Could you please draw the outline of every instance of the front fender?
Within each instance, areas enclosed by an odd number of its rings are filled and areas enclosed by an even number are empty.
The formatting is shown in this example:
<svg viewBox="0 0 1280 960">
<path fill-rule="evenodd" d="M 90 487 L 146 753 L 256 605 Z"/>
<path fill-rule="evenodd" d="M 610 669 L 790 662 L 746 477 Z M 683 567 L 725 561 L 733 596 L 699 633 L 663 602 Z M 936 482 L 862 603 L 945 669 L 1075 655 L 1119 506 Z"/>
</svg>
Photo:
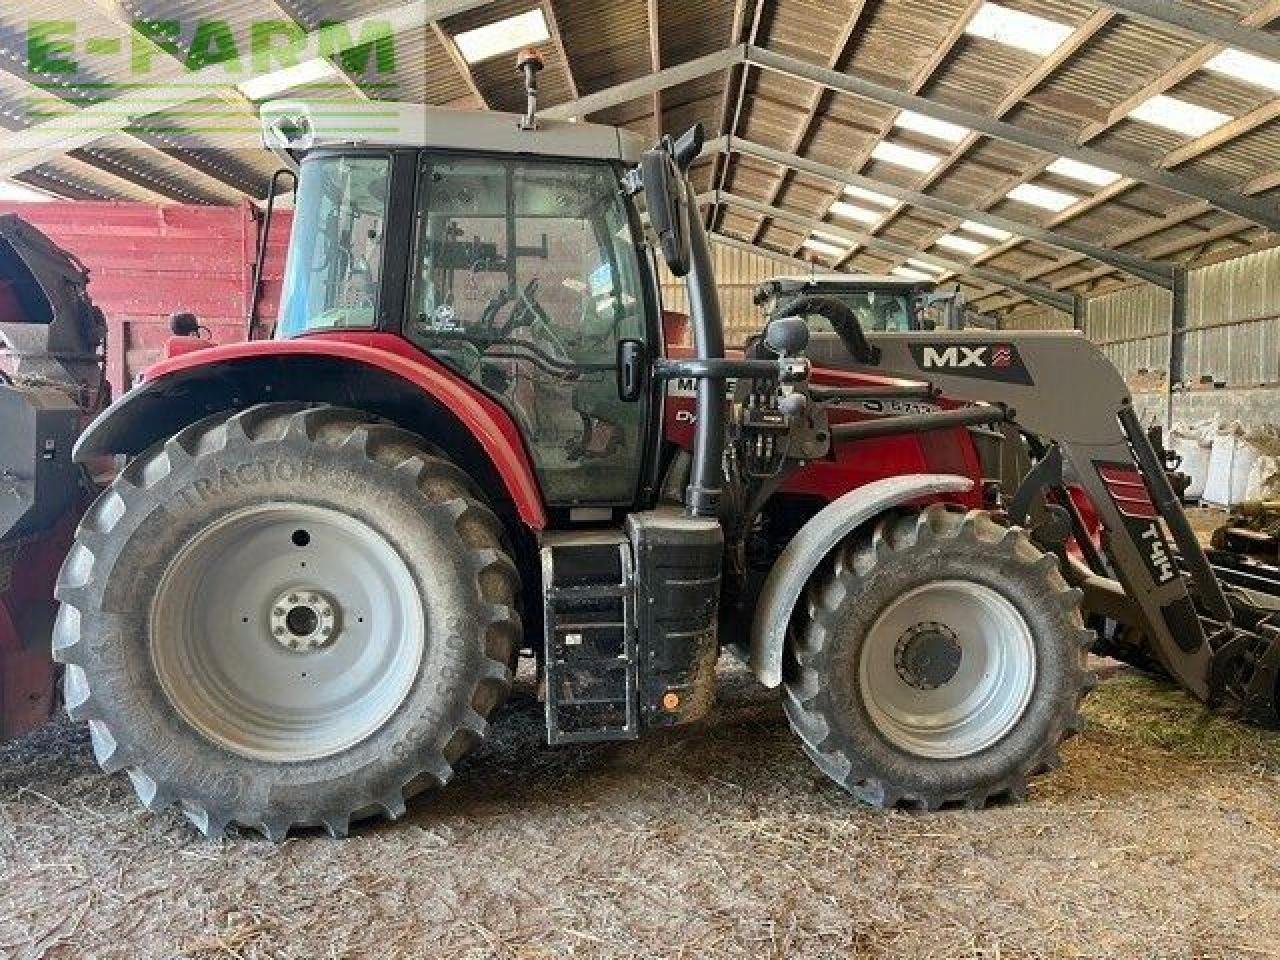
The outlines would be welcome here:
<svg viewBox="0 0 1280 960">
<path fill-rule="evenodd" d="M 751 633 L 749 664 L 761 683 L 771 689 L 781 684 L 786 635 L 793 611 L 809 578 L 829 552 L 855 529 L 890 509 L 924 497 L 967 492 L 973 487 L 973 481 L 962 476 L 943 474 L 920 474 L 885 478 L 855 489 L 828 504 L 805 524 L 784 549 L 765 581 L 756 606 Z"/>
<path fill-rule="evenodd" d="M 509 502 L 525 525 L 536 531 L 547 525 L 540 487 L 517 426 L 498 403 L 399 337 L 375 333 L 344 333 L 311 336 L 287 341 L 258 341 L 211 348 L 168 360 L 148 370 L 145 379 L 95 419 L 76 443 L 74 457 L 81 462 L 103 454 L 135 455 L 205 416 L 267 402 L 326 403 L 363 410 L 387 419 L 419 435 L 454 458 L 491 493 Z"/>
</svg>

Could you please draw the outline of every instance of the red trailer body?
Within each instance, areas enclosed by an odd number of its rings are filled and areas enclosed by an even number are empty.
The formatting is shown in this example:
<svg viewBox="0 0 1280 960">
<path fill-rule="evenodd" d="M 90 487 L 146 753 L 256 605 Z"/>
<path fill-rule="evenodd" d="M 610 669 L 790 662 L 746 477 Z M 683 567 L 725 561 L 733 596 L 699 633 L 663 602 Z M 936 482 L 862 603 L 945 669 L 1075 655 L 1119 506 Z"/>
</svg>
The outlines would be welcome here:
<svg viewBox="0 0 1280 960">
<path fill-rule="evenodd" d="M 160 359 L 169 334 L 168 317 L 175 312 L 194 312 L 216 342 L 227 343 L 243 339 L 252 296 L 252 277 L 263 216 L 252 204 L 226 207 L 116 203 L 53 202 L 43 203 L 0 204 L 0 213 L 16 213 L 75 256 L 91 271 L 89 294 L 108 319 L 108 376 L 118 397 L 140 371 Z M 278 211 L 272 224 L 258 314 L 261 319 L 270 321 L 278 311 L 282 274 L 292 218 L 290 211 Z"/>
</svg>

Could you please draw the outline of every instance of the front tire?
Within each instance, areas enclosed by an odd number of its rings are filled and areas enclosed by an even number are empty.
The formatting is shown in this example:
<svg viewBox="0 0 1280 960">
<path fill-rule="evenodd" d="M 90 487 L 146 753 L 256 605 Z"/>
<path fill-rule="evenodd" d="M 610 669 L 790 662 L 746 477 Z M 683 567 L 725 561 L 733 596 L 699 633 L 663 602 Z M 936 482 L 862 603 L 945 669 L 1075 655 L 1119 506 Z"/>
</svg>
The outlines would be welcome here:
<svg viewBox="0 0 1280 960">
<path fill-rule="evenodd" d="M 1002 527 L 980 510 L 964 514 L 937 505 L 917 514 L 884 520 L 874 531 L 843 544 L 809 587 L 806 611 L 796 620 L 785 680 L 783 707 L 806 753 L 835 783 L 873 806 L 935 809 L 946 806 L 981 807 L 993 800 L 1024 798 L 1029 777 L 1059 765 L 1058 744 L 1082 726 L 1078 705 L 1095 682 L 1085 663 L 1093 638 L 1080 616 L 1080 592 L 1067 588 L 1053 556 L 1039 551 L 1020 529 Z"/>
<path fill-rule="evenodd" d="M 449 781 L 455 763 L 484 737 L 489 713 L 510 691 L 512 653 L 519 648 L 518 578 L 497 517 L 479 500 L 466 475 L 410 433 L 349 409 L 273 404 L 206 419 L 134 459 L 86 514 L 59 578 L 54 657 L 67 665 L 65 691 L 70 714 L 88 722 L 96 757 L 106 771 L 126 771 L 143 803 L 153 811 L 177 804 L 205 835 L 219 837 L 234 822 L 279 841 L 292 827 L 321 826 L 334 835 L 344 835 L 351 820 L 377 814 L 398 818 L 408 796 Z"/>
</svg>

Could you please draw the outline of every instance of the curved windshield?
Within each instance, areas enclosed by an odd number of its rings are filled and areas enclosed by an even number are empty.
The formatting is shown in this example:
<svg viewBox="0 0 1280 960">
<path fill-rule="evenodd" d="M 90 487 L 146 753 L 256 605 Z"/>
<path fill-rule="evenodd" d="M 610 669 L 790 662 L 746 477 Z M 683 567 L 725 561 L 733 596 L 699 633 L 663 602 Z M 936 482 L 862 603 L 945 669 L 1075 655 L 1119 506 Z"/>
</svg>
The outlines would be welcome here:
<svg viewBox="0 0 1280 960">
<path fill-rule="evenodd" d="M 390 156 L 331 156 L 312 159 L 304 163 L 297 195 L 293 232 L 283 286 L 280 316 L 276 336 L 284 339 L 318 329 L 374 327 L 377 319 L 390 183 Z"/>
</svg>

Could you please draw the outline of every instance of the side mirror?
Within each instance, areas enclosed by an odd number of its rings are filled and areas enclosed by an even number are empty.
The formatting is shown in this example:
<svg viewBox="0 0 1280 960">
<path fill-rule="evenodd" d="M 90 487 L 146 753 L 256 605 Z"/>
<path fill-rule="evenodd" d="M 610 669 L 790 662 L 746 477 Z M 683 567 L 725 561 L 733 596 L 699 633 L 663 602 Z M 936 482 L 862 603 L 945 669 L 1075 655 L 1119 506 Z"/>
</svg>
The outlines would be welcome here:
<svg viewBox="0 0 1280 960">
<path fill-rule="evenodd" d="M 685 181 L 671 153 L 661 147 L 647 151 L 642 157 L 640 169 L 642 183 L 651 226 L 658 240 L 663 257 L 672 274 L 677 277 L 685 277 L 690 270 L 689 205 Z"/>
<path fill-rule="evenodd" d="M 684 133 L 672 146 L 671 152 L 679 169 L 682 173 L 686 172 L 701 153 L 705 140 L 705 131 L 702 123 L 698 122 Z"/>
<path fill-rule="evenodd" d="M 173 313 L 169 320 L 170 331 L 174 336 L 185 337 L 198 337 L 200 329 L 199 320 L 194 313 L 186 312 Z"/>
</svg>

